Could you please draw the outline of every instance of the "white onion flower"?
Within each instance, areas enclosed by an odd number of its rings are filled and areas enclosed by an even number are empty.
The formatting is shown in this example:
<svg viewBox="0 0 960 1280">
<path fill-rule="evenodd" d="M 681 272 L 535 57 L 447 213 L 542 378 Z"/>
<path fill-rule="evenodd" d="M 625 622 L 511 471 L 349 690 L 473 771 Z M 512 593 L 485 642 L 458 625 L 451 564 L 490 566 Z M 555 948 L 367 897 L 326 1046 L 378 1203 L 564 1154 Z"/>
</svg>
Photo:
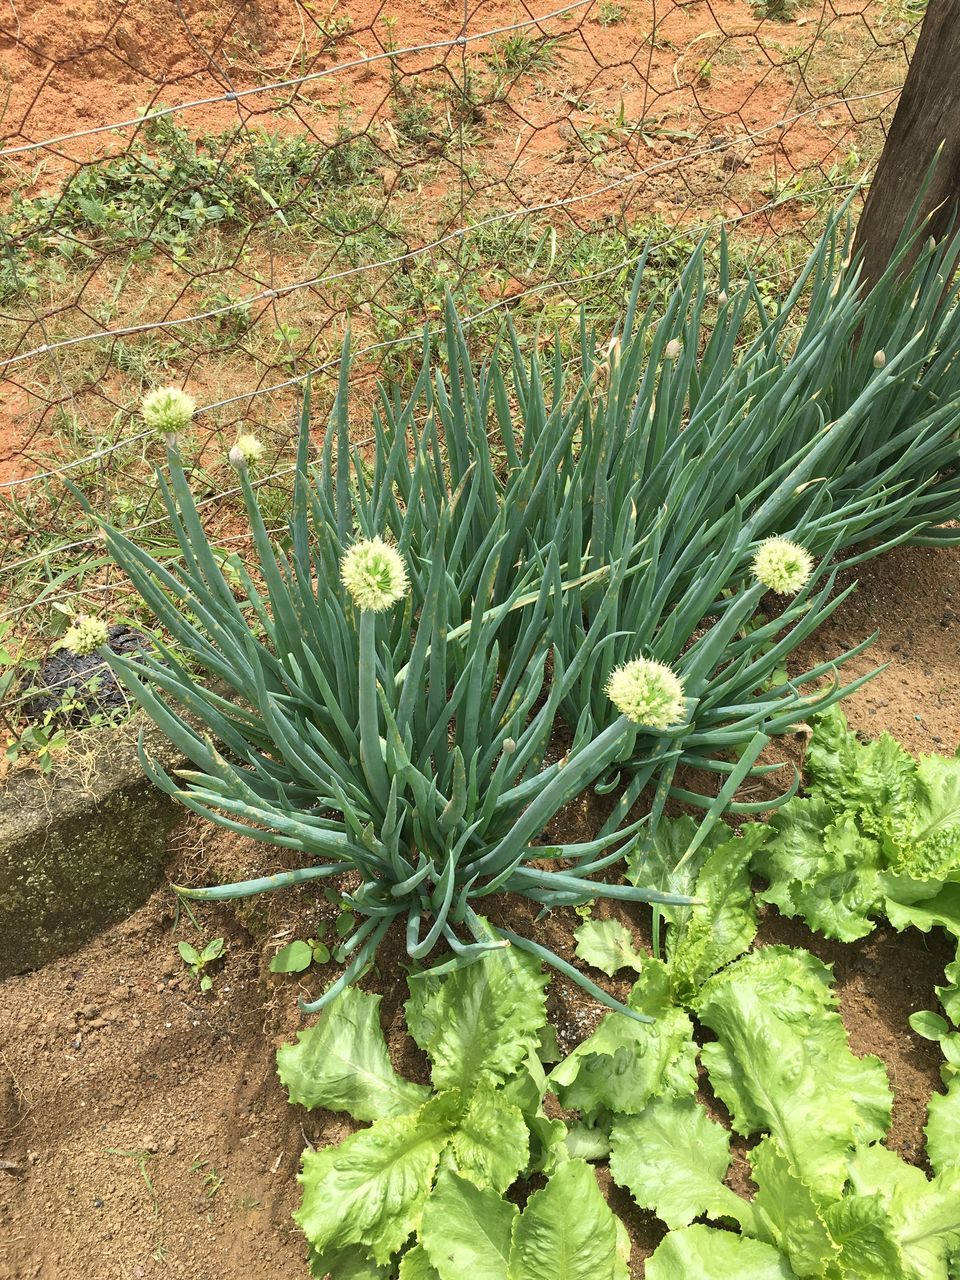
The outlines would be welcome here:
<svg viewBox="0 0 960 1280">
<path fill-rule="evenodd" d="M 606 693 L 616 708 L 632 722 L 648 728 L 662 729 L 681 722 L 685 716 L 684 690 L 682 681 L 670 667 L 653 660 L 637 658 L 622 665 L 611 672 L 606 688 Z"/>
<path fill-rule="evenodd" d="M 145 423 L 172 446 L 176 444 L 178 435 L 191 424 L 196 407 L 194 399 L 179 388 L 173 387 L 157 388 L 145 395 L 141 403 L 141 415 Z"/>
<path fill-rule="evenodd" d="M 61 639 L 63 647 L 78 656 L 85 656 L 94 652 L 108 641 L 108 627 L 102 620 L 87 616 L 79 616 Z"/>
<path fill-rule="evenodd" d="M 357 607 L 363 611 L 382 612 L 389 608 L 408 592 L 407 572 L 403 559 L 396 549 L 378 538 L 358 541 L 343 556 L 340 566 L 341 580 Z"/>
<path fill-rule="evenodd" d="M 813 570 L 813 559 L 804 547 L 789 540 L 775 537 L 767 539 L 760 544 L 752 563 L 753 572 L 758 581 L 768 588 L 782 595 L 795 594 L 807 583 Z"/>
</svg>

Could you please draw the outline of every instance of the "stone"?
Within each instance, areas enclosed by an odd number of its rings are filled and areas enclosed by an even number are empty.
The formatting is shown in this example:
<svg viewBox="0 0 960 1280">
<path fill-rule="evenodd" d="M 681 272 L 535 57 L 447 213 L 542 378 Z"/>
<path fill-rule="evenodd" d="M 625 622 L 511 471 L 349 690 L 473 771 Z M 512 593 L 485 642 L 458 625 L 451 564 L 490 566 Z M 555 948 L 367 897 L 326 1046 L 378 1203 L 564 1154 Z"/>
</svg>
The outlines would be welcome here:
<svg viewBox="0 0 960 1280">
<path fill-rule="evenodd" d="M 138 716 L 120 728 L 79 730 L 72 736 L 70 749 L 47 776 L 28 771 L 10 773 L 0 798 L 0 979 L 33 969 L 75 950 L 87 940 L 140 907 L 162 882 L 166 839 L 180 809 L 171 798 L 154 787 L 144 773 L 135 748 L 139 729 L 144 726 L 146 751 L 168 768 L 180 764 L 176 752 L 160 733 Z"/>
</svg>

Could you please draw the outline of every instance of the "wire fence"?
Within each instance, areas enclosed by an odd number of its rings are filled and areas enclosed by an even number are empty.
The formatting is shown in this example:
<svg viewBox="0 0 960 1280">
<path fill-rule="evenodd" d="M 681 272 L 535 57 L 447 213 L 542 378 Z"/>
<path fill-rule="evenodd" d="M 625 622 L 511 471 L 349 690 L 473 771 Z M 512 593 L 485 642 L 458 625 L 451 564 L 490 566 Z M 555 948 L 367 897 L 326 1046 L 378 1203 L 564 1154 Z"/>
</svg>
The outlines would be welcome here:
<svg viewBox="0 0 960 1280">
<path fill-rule="evenodd" d="M 14 627 L 42 648 L 72 610 L 101 612 L 119 586 L 65 480 L 122 526 L 162 542 L 163 523 L 151 477 L 158 450 L 135 413 L 143 392 L 156 384 L 183 385 L 201 405 L 189 454 L 201 499 L 223 548 L 241 543 L 225 455 L 238 431 L 255 431 L 268 447 L 259 483 L 279 514 L 290 469 L 299 389 L 310 375 L 321 415 L 349 320 L 357 356 L 357 437 L 364 437 L 363 396 L 377 375 L 402 376 L 449 289 L 479 352 L 509 311 L 519 329 L 568 325 L 580 304 L 600 327 L 613 322 L 642 247 L 650 241 L 649 290 L 665 296 L 701 227 L 735 226 L 734 252 L 778 288 L 840 197 L 869 178 L 902 83 L 920 19 L 916 0 L 584 0 L 561 5 L 531 0 L 340 1 L 252 0 L 236 5 L 129 0 L 64 7 L 55 0 L 12 1 L 0 25 L 6 94 L 0 131 L 0 577 L 0 639 Z"/>
</svg>

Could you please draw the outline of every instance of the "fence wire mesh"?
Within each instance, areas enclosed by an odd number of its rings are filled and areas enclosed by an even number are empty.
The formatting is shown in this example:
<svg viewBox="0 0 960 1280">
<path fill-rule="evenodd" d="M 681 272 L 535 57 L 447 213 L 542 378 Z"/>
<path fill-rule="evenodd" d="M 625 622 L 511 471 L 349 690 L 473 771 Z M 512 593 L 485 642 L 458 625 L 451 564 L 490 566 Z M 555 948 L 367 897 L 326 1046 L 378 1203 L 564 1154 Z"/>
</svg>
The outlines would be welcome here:
<svg viewBox="0 0 960 1280">
<path fill-rule="evenodd" d="M 267 446 L 259 482 L 268 514 L 280 521 L 293 449 L 297 396 L 308 374 L 323 412 L 348 320 L 358 352 L 358 435 L 363 436 L 362 390 L 377 374 L 402 375 L 450 289 L 480 350 L 509 311 L 520 330 L 567 327 L 581 303 L 600 328 L 613 321 L 644 243 L 654 241 L 647 280 L 651 296 L 668 293 L 696 235 L 708 224 L 735 226 L 734 252 L 778 288 L 803 256 L 829 208 L 869 177 L 898 97 L 922 12 L 922 0 L 635 0 L 413 2 L 262 0 L 6 0 L 0 35 L 5 81 L 0 136 L 0 571 L 0 668 L 11 632 L 49 644 L 70 612 L 118 608 L 116 576 L 63 480 L 68 477 L 114 520 L 162 548 L 165 536 L 151 476 L 160 453 L 135 413 L 143 392 L 156 384 L 183 385 L 201 405 L 188 451 L 212 530 L 226 554 L 241 544 L 226 454 L 238 431 L 254 431 Z"/>
</svg>

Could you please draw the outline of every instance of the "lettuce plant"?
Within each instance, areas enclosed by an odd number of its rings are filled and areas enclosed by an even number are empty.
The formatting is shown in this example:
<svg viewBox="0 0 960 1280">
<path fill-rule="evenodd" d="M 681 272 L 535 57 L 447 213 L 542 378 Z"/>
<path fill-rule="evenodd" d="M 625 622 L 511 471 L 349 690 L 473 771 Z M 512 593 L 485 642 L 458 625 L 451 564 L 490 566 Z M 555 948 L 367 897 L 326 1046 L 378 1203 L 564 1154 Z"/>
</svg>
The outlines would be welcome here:
<svg viewBox="0 0 960 1280">
<path fill-rule="evenodd" d="M 278 1071 L 293 1103 L 349 1113 L 356 1121 L 371 1122 L 337 1145 L 303 1153 L 301 1206 L 295 1215 L 310 1244 L 312 1275 L 371 1280 L 398 1275 L 403 1280 L 461 1280 L 462 1275 L 483 1275 L 495 1280 L 591 1280 L 597 1276 L 628 1280 L 629 1241 L 623 1228 L 603 1201 L 592 1168 L 567 1153 L 564 1121 L 547 1119 L 541 1104 L 547 1083 L 538 1050 L 546 1024 L 543 975 L 537 963 L 515 951 L 493 953 L 476 965 L 441 978 L 411 977 L 407 1015 L 409 1030 L 431 1063 L 431 1088 L 401 1079 L 391 1065 L 379 1020 L 379 996 L 348 989 L 329 1005 L 316 1023 L 278 1051 Z M 504 1195 L 518 1178 L 537 1172 L 547 1175 L 546 1186 L 530 1195 L 522 1212 Z"/>
<path fill-rule="evenodd" d="M 344 1111 L 372 1124 L 337 1146 L 304 1153 L 300 1222 L 310 1241 L 315 1276 L 446 1280 L 477 1274 L 496 1280 L 626 1278 L 628 1245 L 601 1197 L 588 1162 L 608 1160 L 612 1178 L 669 1228 L 644 1270 L 654 1280 L 801 1280 L 954 1280 L 960 1259 L 960 1089 L 931 1098 L 926 1131 L 931 1177 L 886 1147 L 893 1096 L 881 1061 L 852 1053 L 840 1018 L 830 968 L 804 950 L 776 945 L 750 950 L 758 924 L 749 863 L 769 829 L 748 823 L 738 836 L 713 826 L 681 866 L 676 853 L 693 845 L 691 818 L 664 821 L 631 870 L 690 899 L 665 906 L 665 957 L 646 956 L 620 921 L 588 919 L 577 931 L 577 956 L 611 975 L 631 968 L 637 975 L 628 1003 L 655 1019 L 644 1024 L 611 1015 L 545 1077 L 543 975 L 529 958 L 506 951 L 448 976 L 411 977 L 407 1024 L 431 1063 L 431 1088 L 401 1080 L 391 1065 L 376 1016 L 379 997 L 346 992 L 277 1061 L 292 1102 Z M 698 1098 L 698 1062 L 733 1131 L 749 1141 L 750 1192 L 726 1185 L 731 1163 L 730 1132 Z M 548 1179 L 521 1213 L 506 1193 L 515 1179 L 535 1171 Z M 548 1091 L 556 1094 L 566 1119 L 548 1121 L 542 1103 Z"/>
<path fill-rule="evenodd" d="M 932 1180 L 882 1144 L 890 1122 L 891 1095 L 881 1062 L 850 1053 L 827 967 L 804 951 L 775 946 L 759 949 L 730 966 L 705 985 L 692 1004 L 697 1016 L 717 1036 L 700 1051 L 712 1088 L 729 1111 L 736 1133 L 762 1136 L 748 1156 L 756 1192 L 750 1200 L 732 1191 L 724 1181 L 730 1163 L 729 1134 L 695 1099 L 662 1094 L 637 1114 L 614 1117 L 610 1129 L 611 1173 L 644 1206 L 652 1208 L 672 1229 L 647 1265 L 647 1274 L 659 1280 L 693 1273 L 705 1279 L 734 1276 L 824 1277 L 830 1280 L 947 1280 L 960 1257 L 960 1152 L 950 1138 L 956 1131 L 956 1105 L 945 1111 L 940 1094 L 931 1101 L 927 1151 L 936 1174 Z M 715 1222 L 738 1222 L 741 1234 L 690 1223 L 703 1215 Z"/>
<path fill-rule="evenodd" d="M 360 879 L 346 900 L 362 921 L 339 951 L 348 962 L 342 975 L 312 1007 L 317 1009 L 364 970 L 393 921 L 404 927 L 408 955 L 420 963 L 439 945 L 454 953 L 447 964 L 462 964 L 511 943 L 552 962 L 608 1004 L 612 999 L 540 945 L 504 929 L 498 937 L 475 913 L 479 900 L 498 891 L 520 894 L 547 907 L 597 896 L 658 901 L 658 892 L 595 880 L 592 875 L 621 858 L 636 836 L 639 823 L 582 843 L 535 843 L 566 804 L 630 751 L 640 726 L 616 711 L 604 732 L 594 733 L 588 715 L 574 726 L 562 751 L 555 750 L 559 708 L 591 657 L 588 648 L 567 663 L 549 642 L 550 601 L 565 590 L 556 548 L 538 572 L 514 573 L 514 584 L 498 607 L 486 607 L 509 540 L 506 510 L 486 533 L 475 601 L 465 601 L 457 583 L 467 552 L 450 530 L 466 528 L 467 514 L 454 501 L 437 510 L 434 539 L 391 544 L 363 525 L 369 508 L 351 509 L 351 491 L 308 477 L 305 428 L 287 546 L 274 546 L 267 534 L 245 462 L 237 464 L 257 556 L 256 572 L 238 571 L 239 600 L 211 551 L 175 449 L 169 452 L 170 483 L 161 489 L 183 558 L 169 569 L 114 529 L 104 529 L 108 546 L 177 646 L 133 659 L 104 655 L 149 715 L 193 764 L 174 775 L 145 760 L 150 778 L 189 808 L 227 827 L 307 856 L 311 865 L 232 885 L 178 891 L 199 900 L 232 898 L 352 872 Z M 509 648 L 501 640 L 508 621 L 513 631 Z M 623 567 L 610 564 L 606 575 L 615 581 Z"/>
<path fill-rule="evenodd" d="M 890 1125 L 892 1094 L 880 1060 L 850 1052 L 829 968 L 804 950 L 771 945 L 748 952 L 757 923 L 748 865 L 767 829 L 748 823 L 737 838 L 712 830 L 693 859 L 677 869 L 676 852 L 691 845 L 691 819 L 665 820 L 645 857 L 643 873 L 660 885 L 683 883 L 696 895 L 696 903 L 662 909 L 667 920 L 665 960 L 640 953 L 622 923 L 590 920 L 578 932 L 578 957 L 609 972 L 632 968 L 638 975 L 629 1001 L 658 1015 L 655 1024 L 644 1027 L 607 1017 L 596 1032 L 554 1068 L 548 1080 L 564 1106 L 579 1109 L 583 1121 L 569 1130 L 567 1147 L 591 1160 L 608 1158 L 612 1177 L 671 1229 L 645 1267 L 654 1280 L 822 1277 L 826 1280 L 952 1280 L 960 1259 L 960 1094 L 955 1082 L 930 1100 L 926 1133 L 932 1179 L 883 1145 Z M 698 1059 L 736 1134 L 756 1141 L 747 1154 L 755 1193 L 741 1195 L 726 1184 L 731 1163 L 730 1134 L 696 1097 Z M 698 1045 L 693 1017 L 712 1037 Z"/>
<path fill-rule="evenodd" d="M 807 757 L 808 781 L 803 795 L 792 799 L 773 817 L 754 855 L 753 867 L 768 883 L 760 896 L 788 916 L 800 916 L 811 929 L 846 942 L 868 935 L 884 917 L 899 931 L 913 926 L 926 933 L 938 926 L 955 940 L 959 957 L 946 965 L 945 984 L 935 989 L 944 1014 L 924 1010 L 911 1014 L 910 1025 L 916 1033 L 939 1044 L 945 1059 L 940 1072 L 960 1107 L 960 909 L 960 757 L 911 756 L 888 734 L 864 743 L 848 727 L 838 707 L 815 719 Z M 945 1104 L 934 1101 L 931 1114 L 939 1114 Z"/>
<path fill-rule="evenodd" d="M 876 917 L 885 916 L 898 930 L 912 925 L 926 931 L 938 923 L 960 938 L 960 758 L 934 755 L 913 758 L 888 733 L 871 742 L 861 742 L 849 728 L 839 707 L 816 717 L 806 759 L 808 781 L 803 795 L 792 799 L 771 818 L 771 831 L 754 859 L 754 867 L 769 883 L 761 896 L 788 916 L 801 916 L 810 928 L 847 942 L 863 936 L 874 928 Z"/>
</svg>

